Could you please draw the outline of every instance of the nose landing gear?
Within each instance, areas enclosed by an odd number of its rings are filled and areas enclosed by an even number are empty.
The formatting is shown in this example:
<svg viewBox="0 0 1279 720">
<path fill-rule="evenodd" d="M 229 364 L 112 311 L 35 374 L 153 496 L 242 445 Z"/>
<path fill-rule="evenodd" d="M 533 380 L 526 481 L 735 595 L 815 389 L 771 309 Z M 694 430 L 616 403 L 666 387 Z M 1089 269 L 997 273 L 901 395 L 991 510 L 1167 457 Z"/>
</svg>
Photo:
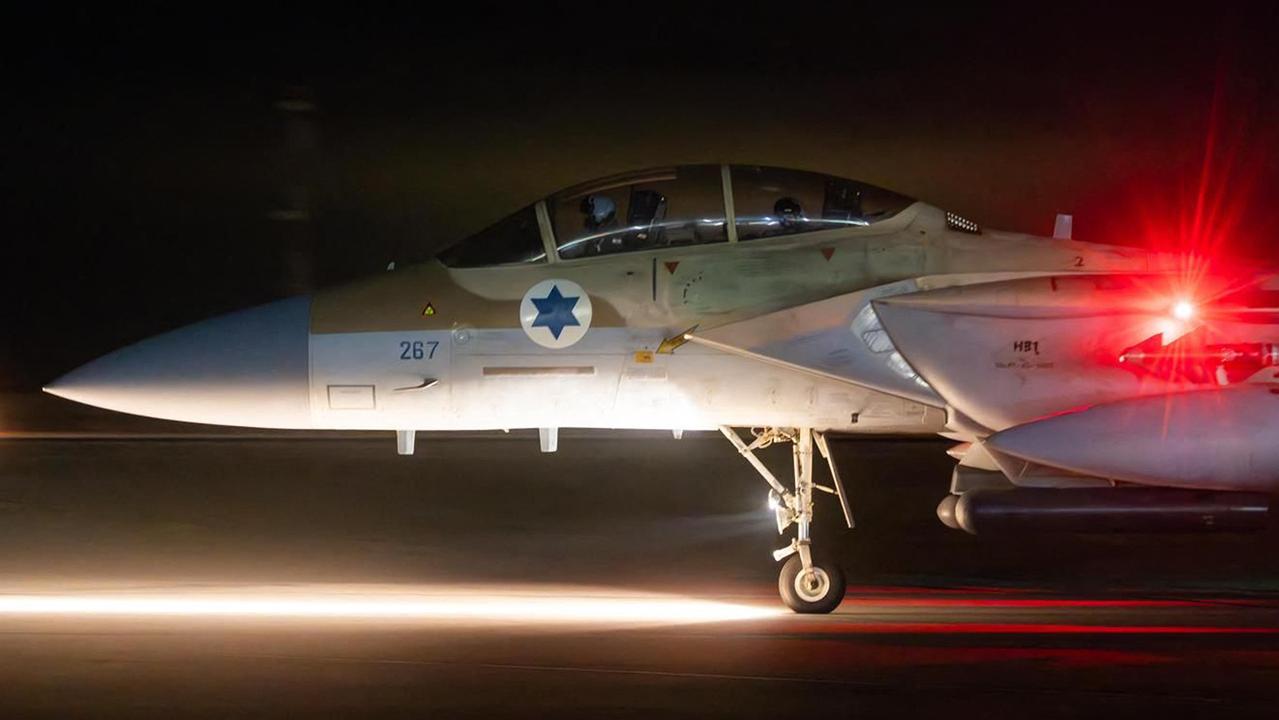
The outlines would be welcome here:
<svg viewBox="0 0 1279 720">
<path fill-rule="evenodd" d="M 733 429 L 725 426 L 719 429 L 771 487 L 770 506 L 774 509 L 779 534 L 792 524 L 796 525 L 796 535 L 789 545 L 772 553 L 777 561 L 785 560 L 779 576 L 779 592 L 784 603 L 796 613 L 830 613 L 842 602 L 845 591 L 844 573 L 837 564 L 823 558 L 814 559 L 812 550 L 810 533 L 813 516 L 813 490 L 820 490 L 836 496 L 839 500 L 848 526 L 853 527 L 852 513 L 843 486 L 824 436 L 810 428 L 768 428 L 754 432 L 755 438 L 748 446 Z M 787 489 L 754 453 L 776 442 L 789 442 L 793 444 L 794 489 Z M 812 450 L 815 443 L 830 467 L 834 488 L 814 484 L 812 472 Z"/>
<path fill-rule="evenodd" d="M 806 569 L 800 556 L 794 555 L 783 564 L 778 580 L 779 592 L 784 603 L 795 612 L 809 614 L 824 614 L 833 611 L 842 601 L 845 590 L 845 579 L 841 568 L 837 564 L 820 562 L 811 564 Z"/>
</svg>

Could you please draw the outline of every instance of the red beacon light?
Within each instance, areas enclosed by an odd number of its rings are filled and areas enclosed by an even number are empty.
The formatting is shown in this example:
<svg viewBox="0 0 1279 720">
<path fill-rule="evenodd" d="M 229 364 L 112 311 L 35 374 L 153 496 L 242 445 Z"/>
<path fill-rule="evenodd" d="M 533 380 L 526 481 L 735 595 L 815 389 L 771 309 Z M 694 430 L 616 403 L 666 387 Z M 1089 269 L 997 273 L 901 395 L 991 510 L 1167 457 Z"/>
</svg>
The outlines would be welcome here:
<svg viewBox="0 0 1279 720">
<path fill-rule="evenodd" d="M 1243 382 L 1261 370 L 1279 366 L 1279 345 L 1271 343 L 1251 343 L 1205 344 L 1192 333 L 1166 346 L 1162 344 L 1162 335 L 1158 334 L 1122 352 L 1118 358 L 1120 363 L 1131 369 L 1148 373 L 1171 380 L 1182 379 L 1193 383 L 1227 385 Z"/>
</svg>

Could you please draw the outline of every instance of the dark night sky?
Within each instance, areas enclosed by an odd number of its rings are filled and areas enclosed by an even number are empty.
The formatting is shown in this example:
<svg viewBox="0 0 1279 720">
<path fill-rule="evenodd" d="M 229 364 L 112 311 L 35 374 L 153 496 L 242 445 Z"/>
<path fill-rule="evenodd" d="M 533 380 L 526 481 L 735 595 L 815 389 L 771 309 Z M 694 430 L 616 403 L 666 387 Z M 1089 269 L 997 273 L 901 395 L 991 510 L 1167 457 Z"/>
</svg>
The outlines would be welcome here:
<svg viewBox="0 0 1279 720">
<path fill-rule="evenodd" d="M 292 14 L 202 6 L 199 11 L 57 12 L 6 18 L 3 141 L 4 343 L 0 350 L 0 387 L 27 389 L 114 347 L 167 328 L 304 288 L 379 270 L 390 260 L 419 257 L 558 187 L 635 167 L 687 162 L 752 162 L 810 169 L 867 180 L 963 213 L 989 226 L 1047 234 L 1055 212 L 1075 212 L 1076 237 L 1134 244 L 1184 242 L 1179 225 L 1193 203 L 1207 156 L 1210 206 L 1220 206 L 1213 228 L 1235 252 L 1266 253 L 1279 226 L 1274 118 L 1279 89 L 1275 46 L 1279 11 L 1268 5 L 1197 4 L 1187 10 L 1060 7 L 1046 14 L 1022 3 L 944 10 L 886 4 L 741 3 L 693 9 L 637 3 L 588 5 L 532 4 L 521 9 L 471 3 L 463 10 L 353 9 L 323 18 L 300 4 Z M 294 163 L 285 152 L 287 114 L 273 107 L 292 87 L 302 87 L 313 100 L 317 151 Z M 313 220 L 303 225 L 270 220 L 289 176 L 305 178 Z"/>
</svg>

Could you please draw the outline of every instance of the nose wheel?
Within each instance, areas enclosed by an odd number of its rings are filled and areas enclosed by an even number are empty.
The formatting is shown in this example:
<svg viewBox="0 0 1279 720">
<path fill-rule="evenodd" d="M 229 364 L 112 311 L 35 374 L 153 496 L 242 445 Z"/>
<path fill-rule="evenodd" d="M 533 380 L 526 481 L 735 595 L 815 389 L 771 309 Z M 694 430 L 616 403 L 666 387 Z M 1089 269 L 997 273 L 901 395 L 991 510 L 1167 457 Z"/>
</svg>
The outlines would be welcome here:
<svg viewBox="0 0 1279 720">
<path fill-rule="evenodd" d="M 796 613 L 807 614 L 823 614 L 832 612 L 843 601 L 846 585 L 842 569 L 836 564 L 825 562 L 815 562 L 805 569 L 801 556 L 797 554 L 789 558 L 782 566 L 778 580 L 779 592 L 784 603 Z"/>
<path fill-rule="evenodd" d="M 848 527 L 853 527 L 852 515 L 842 483 L 823 435 L 808 428 L 771 428 L 755 431 L 755 439 L 748 446 L 732 428 L 720 427 L 721 431 L 770 486 L 769 505 L 774 511 L 779 535 L 792 525 L 796 526 L 796 536 L 788 546 L 774 552 L 775 561 L 784 561 L 779 577 L 779 592 L 784 603 L 796 613 L 829 613 L 839 605 L 845 594 L 845 578 L 840 566 L 828 560 L 814 559 L 811 547 L 810 529 L 813 518 L 813 490 L 820 490 L 834 495 L 839 499 Z M 754 453 L 775 442 L 793 443 L 794 489 L 788 489 L 779 481 Z M 812 459 L 814 444 L 828 462 L 834 487 L 824 487 L 813 482 Z"/>
</svg>

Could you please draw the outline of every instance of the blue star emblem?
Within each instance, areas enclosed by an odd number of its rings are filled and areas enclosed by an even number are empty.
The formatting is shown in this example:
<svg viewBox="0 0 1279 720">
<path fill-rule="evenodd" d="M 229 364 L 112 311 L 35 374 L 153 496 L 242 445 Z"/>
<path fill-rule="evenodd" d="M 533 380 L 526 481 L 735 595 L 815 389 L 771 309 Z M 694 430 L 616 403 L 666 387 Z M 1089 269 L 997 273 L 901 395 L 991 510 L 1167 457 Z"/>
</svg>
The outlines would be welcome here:
<svg viewBox="0 0 1279 720">
<path fill-rule="evenodd" d="M 532 323 L 532 327 L 545 327 L 549 329 L 555 339 L 558 340 L 564 328 L 581 324 L 574 314 L 573 310 L 581 297 L 567 297 L 563 296 L 557 285 L 553 285 L 547 297 L 541 299 L 535 298 L 530 298 L 536 309 L 538 314 Z"/>
</svg>

